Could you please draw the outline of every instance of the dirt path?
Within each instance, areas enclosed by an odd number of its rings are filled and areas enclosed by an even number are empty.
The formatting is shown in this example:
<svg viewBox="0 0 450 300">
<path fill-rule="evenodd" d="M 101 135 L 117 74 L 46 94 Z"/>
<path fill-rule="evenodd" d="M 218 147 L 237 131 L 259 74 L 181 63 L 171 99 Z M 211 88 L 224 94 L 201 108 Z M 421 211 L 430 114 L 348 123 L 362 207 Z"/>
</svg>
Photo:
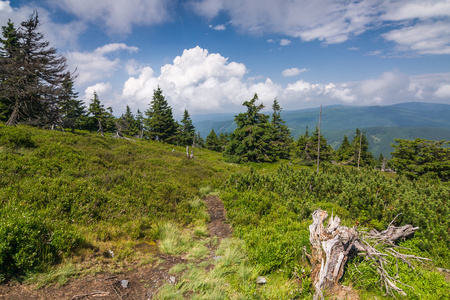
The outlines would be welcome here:
<svg viewBox="0 0 450 300">
<path fill-rule="evenodd" d="M 230 237 L 232 233 L 232 229 L 230 225 L 225 223 L 226 219 L 226 212 L 223 204 L 221 200 L 216 196 L 206 196 L 205 202 L 208 208 L 208 213 L 210 216 L 210 221 L 208 225 L 209 232 L 211 236 L 217 236 L 221 239 L 225 238 Z"/>
<path fill-rule="evenodd" d="M 60 286 L 54 285 L 37 290 L 32 286 L 24 284 L 12 283 L 4 285 L 0 285 L 0 299 L 15 300 L 32 300 L 37 299 L 42 300 L 65 299 L 71 300 L 92 299 L 140 299 L 151 299 L 156 293 L 159 287 L 166 283 L 170 282 L 174 278 L 167 272 L 175 265 L 185 261 L 180 257 L 167 255 L 158 253 L 154 262 L 148 265 L 140 266 L 136 263 L 127 264 L 127 271 L 120 274 L 116 274 L 104 273 L 70 280 L 67 284 Z M 225 223 L 226 217 L 225 210 L 222 201 L 216 196 L 209 196 L 205 199 L 210 217 L 210 221 L 208 225 L 209 232 L 211 237 L 217 236 L 219 240 L 231 236 L 232 229 L 229 225 Z M 210 247 L 212 257 L 216 248 Z"/>
</svg>

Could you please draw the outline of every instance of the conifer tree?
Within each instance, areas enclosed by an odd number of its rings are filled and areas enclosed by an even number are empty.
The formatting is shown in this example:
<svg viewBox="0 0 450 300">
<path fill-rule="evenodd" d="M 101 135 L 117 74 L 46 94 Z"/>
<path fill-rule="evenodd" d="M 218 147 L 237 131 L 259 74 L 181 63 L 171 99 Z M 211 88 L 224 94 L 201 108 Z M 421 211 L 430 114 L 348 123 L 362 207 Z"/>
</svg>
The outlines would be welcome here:
<svg viewBox="0 0 450 300">
<path fill-rule="evenodd" d="M 77 100 L 78 93 L 73 91 L 73 78 L 68 74 L 67 74 L 62 84 L 61 94 L 59 98 L 59 111 L 61 119 L 61 126 L 71 128 L 72 132 L 74 132 L 74 129 L 80 124 L 82 116 L 86 113 L 86 108 L 82 100 Z"/>
<path fill-rule="evenodd" d="M 11 66 L 18 54 L 18 46 L 19 42 L 18 33 L 10 19 L 9 19 L 6 26 L 2 26 L 2 38 L 0 38 L 0 43 L 4 45 L 0 47 L 0 87 L 1 91 L 0 102 L 0 120 L 6 121 L 12 112 L 9 98 L 5 92 L 5 90 L 8 90 L 8 83 L 12 80 L 10 72 L 13 70 L 8 70 L 8 66 Z"/>
<path fill-rule="evenodd" d="M 403 174 L 411 179 L 417 179 L 422 176 L 426 176 L 433 179 L 438 178 L 442 181 L 446 182 L 450 181 L 450 147 L 449 149 L 450 141 L 444 141 L 446 140 L 436 141 L 416 138 L 415 140 L 394 139 L 396 143 L 391 145 L 395 150 L 391 153 L 392 157 L 389 163 L 399 174 Z"/>
<path fill-rule="evenodd" d="M 347 135 L 345 135 L 343 140 L 340 146 L 336 152 L 335 154 L 336 158 L 337 161 L 341 162 L 348 163 L 351 158 L 353 161 L 354 156 L 353 153 L 353 149 L 348 139 Z"/>
<path fill-rule="evenodd" d="M 277 150 L 279 158 L 288 159 L 293 141 L 291 137 L 291 133 L 289 129 L 286 125 L 284 120 L 281 117 L 281 113 L 282 109 L 278 102 L 276 98 L 275 99 L 272 107 L 273 111 L 271 122 L 274 128 L 274 135 L 272 140 Z"/>
<path fill-rule="evenodd" d="M 312 135 L 309 135 L 308 128 L 306 126 L 305 134 L 299 137 L 297 141 L 295 150 L 294 151 L 294 156 L 300 164 L 308 165 L 312 165 L 317 161 L 318 143 L 319 137 L 318 126 L 315 130 Z M 326 138 L 322 135 L 320 135 L 320 158 L 321 162 L 330 161 L 333 153 L 333 150 L 331 146 L 327 144 Z"/>
<path fill-rule="evenodd" d="M 142 140 L 144 133 L 144 117 L 141 111 L 138 108 L 136 115 L 136 121 L 139 131 L 139 138 L 141 138 Z"/>
<path fill-rule="evenodd" d="M 177 124 L 173 117 L 172 110 L 162 93 L 162 91 L 159 86 L 154 92 L 153 98 L 150 104 L 150 108 L 144 114 L 148 117 L 144 120 L 147 131 L 147 135 L 150 139 L 168 142 L 169 143 L 174 143 L 178 125 Z"/>
<path fill-rule="evenodd" d="M 104 135 L 104 131 L 106 130 L 107 124 L 106 124 L 108 116 L 108 112 L 101 103 L 96 92 L 94 90 L 94 98 L 92 99 L 88 110 L 97 125 L 98 131 L 98 133 L 99 131 L 103 137 Z"/>
<path fill-rule="evenodd" d="M 269 116 L 268 116 L 259 112 L 264 108 L 263 104 L 256 105 L 258 98 L 256 92 L 251 101 L 246 101 L 242 104 L 247 107 L 247 112 L 235 116 L 235 122 L 238 126 L 231 135 L 229 143 L 225 149 L 224 153 L 224 157 L 229 160 L 235 162 L 274 162 L 279 158 L 277 150 L 272 141 L 274 130 L 273 124 L 269 123 Z"/>
<path fill-rule="evenodd" d="M 203 148 L 205 144 L 205 140 L 201 137 L 201 135 L 199 131 L 197 131 L 197 132 L 194 136 L 192 146 L 198 148 Z"/>
<path fill-rule="evenodd" d="M 118 121 L 118 130 L 124 134 L 131 136 L 137 135 L 139 132 L 139 127 L 138 123 L 129 106 L 127 104 L 125 113 L 121 115 L 120 119 Z"/>
<path fill-rule="evenodd" d="M 196 132 L 191 118 L 187 109 L 185 109 L 183 115 L 183 117 L 180 123 L 181 123 L 179 142 L 181 146 L 189 146 L 193 144 L 194 137 Z"/>
<path fill-rule="evenodd" d="M 213 128 L 206 138 L 205 144 L 207 149 L 220 152 L 222 148 L 219 142 L 219 140 L 214 130 Z"/>
<path fill-rule="evenodd" d="M 220 134 L 218 138 L 219 140 L 219 144 L 221 148 L 220 152 L 221 151 L 224 151 L 225 147 L 228 145 L 229 141 L 229 137 L 228 133 L 224 132 L 220 133 Z"/>
<path fill-rule="evenodd" d="M 21 121 L 25 121 L 30 124 L 42 125 L 52 123 L 59 118 L 58 99 L 62 84 L 68 73 L 65 58 L 57 53 L 56 49 L 49 46 L 49 42 L 44 40 L 44 35 L 38 31 L 40 23 L 36 10 L 27 21 L 22 22 L 20 29 L 16 30 L 10 21 L 3 29 L 2 52 L 0 67 L 0 92 L 5 99 L 11 112 L 6 125 L 14 125 Z"/>
<path fill-rule="evenodd" d="M 310 149 L 314 146 L 311 140 L 308 129 L 308 126 L 306 126 L 305 133 L 299 137 L 299 138 L 296 143 L 294 151 L 294 157 L 302 164 L 312 165 L 313 161 L 314 161 L 314 157 L 311 157 L 310 153 Z"/>
<path fill-rule="evenodd" d="M 351 145 L 354 159 L 351 164 L 357 166 L 359 161 L 359 166 L 373 166 L 375 163 L 374 158 L 371 152 L 369 152 L 369 143 L 364 133 L 357 128 Z"/>
</svg>

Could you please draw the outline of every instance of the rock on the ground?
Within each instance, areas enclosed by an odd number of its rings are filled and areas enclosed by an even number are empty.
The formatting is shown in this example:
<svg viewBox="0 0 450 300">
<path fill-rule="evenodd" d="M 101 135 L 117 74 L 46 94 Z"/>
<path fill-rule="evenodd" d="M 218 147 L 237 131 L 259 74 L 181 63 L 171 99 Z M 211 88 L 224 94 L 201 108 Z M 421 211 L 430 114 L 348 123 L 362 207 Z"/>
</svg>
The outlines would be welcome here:
<svg viewBox="0 0 450 300">
<path fill-rule="evenodd" d="M 258 278 L 257 276 L 256 283 L 259 284 L 263 284 L 267 283 L 267 279 L 265 277 L 261 276 L 259 276 Z"/>
</svg>

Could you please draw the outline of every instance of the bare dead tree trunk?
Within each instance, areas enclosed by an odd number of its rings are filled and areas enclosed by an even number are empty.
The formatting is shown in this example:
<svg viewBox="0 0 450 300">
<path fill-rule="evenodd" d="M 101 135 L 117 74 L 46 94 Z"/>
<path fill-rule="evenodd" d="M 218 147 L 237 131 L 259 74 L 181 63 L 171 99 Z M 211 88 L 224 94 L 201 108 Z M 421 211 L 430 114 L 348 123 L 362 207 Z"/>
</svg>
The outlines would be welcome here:
<svg viewBox="0 0 450 300">
<path fill-rule="evenodd" d="M 318 144 L 317 161 L 317 174 L 319 174 L 320 155 L 320 145 L 321 127 L 321 120 L 322 108 L 322 104 L 320 107 L 319 119 L 318 134 Z"/>
<path fill-rule="evenodd" d="M 189 146 L 186 146 L 186 153 L 187 159 L 191 159 L 194 158 L 194 153 L 192 148 L 191 150 L 191 154 L 189 154 Z"/>
<path fill-rule="evenodd" d="M 311 275 L 313 284 L 315 289 L 314 299 L 323 299 L 323 290 L 331 289 L 337 285 L 344 272 L 344 267 L 351 251 L 357 251 L 359 255 L 363 255 L 373 262 L 377 271 L 381 278 L 381 283 L 388 294 L 392 295 L 394 291 L 406 296 L 406 292 L 395 284 L 401 282 L 397 280 L 395 275 L 389 274 L 385 267 L 389 263 L 386 258 L 388 256 L 394 257 L 408 264 L 408 266 L 413 267 L 408 259 L 415 259 L 428 260 L 427 258 L 417 257 L 413 255 L 409 255 L 403 254 L 395 250 L 395 241 L 412 235 L 418 228 L 411 225 L 405 225 L 401 227 L 396 227 L 392 225 L 395 219 L 391 223 L 385 231 L 380 232 L 373 230 L 366 234 L 361 234 L 354 228 L 348 228 L 344 226 L 340 226 L 340 218 L 332 215 L 325 229 L 324 222 L 328 216 L 327 212 L 319 209 L 312 214 L 313 222 L 309 227 L 310 233 L 310 242 L 312 246 L 310 259 L 312 267 Z M 381 244 L 390 245 L 382 252 L 374 247 Z"/>
<path fill-rule="evenodd" d="M 360 167 L 359 169 L 360 166 L 360 159 L 361 155 L 362 139 L 362 132 L 360 132 L 360 137 L 359 146 L 358 161 L 358 162 L 357 166 L 359 171 Z"/>
<path fill-rule="evenodd" d="M 382 163 L 381 164 L 381 171 L 384 172 L 385 171 L 386 163 L 386 159 L 383 159 Z"/>
<path fill-rule="evenodd" d="M 16 97 L 16 101 L 12 112 L 10 116 L 5 124 L 7 126 L 13 126 L 17 124 L 17 121 L 19 117 L 19 112 L 20 102 Z"/>
<path fill-rule="evenodd" d="M 98 125 L 99 129 L 98 130 L 101 134 L 101 136 L 104 136 L 104 134 L 102 126 L 100 119 L 98 119 Z"/>
</svg>

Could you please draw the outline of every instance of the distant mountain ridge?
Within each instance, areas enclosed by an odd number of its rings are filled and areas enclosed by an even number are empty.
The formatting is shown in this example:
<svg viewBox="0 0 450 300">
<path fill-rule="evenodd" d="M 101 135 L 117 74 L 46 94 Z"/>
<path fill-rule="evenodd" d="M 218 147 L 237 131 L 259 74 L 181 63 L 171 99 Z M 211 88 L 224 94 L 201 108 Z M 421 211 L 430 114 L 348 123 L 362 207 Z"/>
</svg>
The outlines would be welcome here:
<svg viewBox="0 0 450 300">
<path fill-rule="evenodd" d="M 418 138 L 424 138 L 438 140 L 450 140 L 450 104 L 444 104 L 412 102 L 384 106 L 351 106 L 337 105 L 323 107 L 322 114 L 321 129 L 328 142 L 335 148 L 339 147 L 345 134 L 351 140 L 357 127 L 363 130 L 369 138 L 370 149 L 376 157 L 381 153 L 387 157 L 392 150 L 391 145 L 395 138 L 411 139 Z M 319 108 L 298 110 L 282 112 L 282 117 L 291 130 L 293 136 L 296 140 L 308 127 L 310 132 L 313 131 L 319 120 Z M 236 127 L 233 120 L 235 114 L 228 113 L 194 116 L 192 117 L 195 127 L 201 134 L 205 138 L 213 128 L 218 135 L 222 132 L 233 132 Z"/>
</svg>

